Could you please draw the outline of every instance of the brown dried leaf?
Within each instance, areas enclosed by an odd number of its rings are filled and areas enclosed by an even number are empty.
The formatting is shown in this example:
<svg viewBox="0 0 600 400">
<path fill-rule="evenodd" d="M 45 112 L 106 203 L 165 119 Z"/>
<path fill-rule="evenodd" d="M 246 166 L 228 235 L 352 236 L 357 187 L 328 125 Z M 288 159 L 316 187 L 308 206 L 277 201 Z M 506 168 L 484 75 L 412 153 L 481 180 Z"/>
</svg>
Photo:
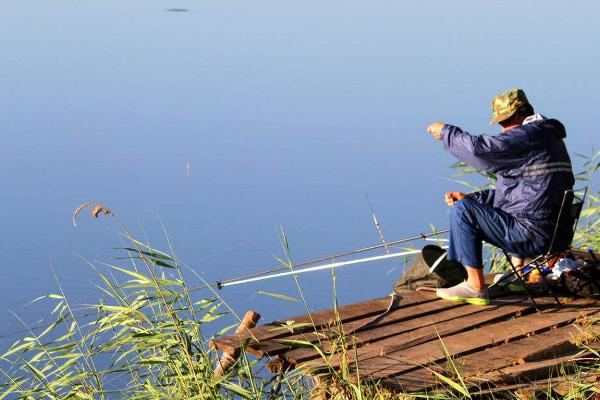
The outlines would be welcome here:
<svg viewBox="0 0 600 400">
<path fill-rule="evenodd" d="M 76 218 L 80 211 L 86 208 L 92 208 L 90 211 L 93 217 L 97 218 L 101 215 L 113 215 L 112 211 L 104 206 L 103 205 L 91 202 L 89 202 L 81 205 L 74 210 L 72 217 L 73 224 L 76 228 L 77 226 Z"/>
<path fill-rule="evenodd" d="M 105 215 L 112 215 L 112 211 L 109 209 L 103 206 L 104 205 L 97 204 L 91 211 L 92 216 L 93 216 L 96 218 L 98 218 L 101 213 Z"/>
</svg>

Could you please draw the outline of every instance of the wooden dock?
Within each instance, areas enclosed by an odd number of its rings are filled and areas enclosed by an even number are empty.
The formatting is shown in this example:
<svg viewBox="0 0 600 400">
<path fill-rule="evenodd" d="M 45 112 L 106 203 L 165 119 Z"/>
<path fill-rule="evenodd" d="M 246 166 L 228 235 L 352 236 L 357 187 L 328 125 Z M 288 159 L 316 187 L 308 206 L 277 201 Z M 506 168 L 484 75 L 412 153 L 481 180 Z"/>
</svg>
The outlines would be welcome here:
<svg viewBox="0 0 600 400">
<path fill-rule="evenodd" d="M 551 296 L 535 298 L 542 311 L 537 311 L 532 302 L 522 296 L 496 294 L 489 306 L 477 306 L 438 299 L 433 292 L 413 292 L 398 298 L 390 312 L 373 320 L 387 309 L 391 298 L 386 297 L 340 307 L 336 310 L 327 310 L 274 322 L 215 339 L 212 345 L 227 354 L 238 354 L 242 349 L 259 358 L 268 357 L 268 369 L 274 373 L 299 367 L 308 375 L 325 377 L 336 369 L 346 368 L 352 377 L 369 378 L 395 392 L 432 392 L 444 385 L 444 377 L 451 379 L 458 370 L 466 387 L 473 393 L 484 394 L 521 387 L 548 386 L 549 378 L 567 375 L 573 370 L 573 365 L 596 357 L 600 327 L 596 322 L 600 315 L 600 299 L 579 299 L 561 298 L 562 306 L 558 307 Z M 578 377 L 596 386 L 600 377 L 591 374 Z M 555 378 L 556 384 L 560 386 L 560 379 Z"/>
</svg>

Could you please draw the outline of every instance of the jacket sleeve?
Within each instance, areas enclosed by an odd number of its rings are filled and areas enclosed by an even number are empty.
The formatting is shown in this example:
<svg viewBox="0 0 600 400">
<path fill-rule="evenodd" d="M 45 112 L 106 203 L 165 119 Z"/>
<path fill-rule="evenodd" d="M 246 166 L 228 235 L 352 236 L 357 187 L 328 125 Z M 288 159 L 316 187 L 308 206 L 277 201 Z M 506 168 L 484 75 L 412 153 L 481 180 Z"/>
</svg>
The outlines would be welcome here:
<svg viewBox="0 0 600 400">
<path fill-rule="evenodd" d="M 473 192 L 468 194 L 468 197 L 476 201 L 486 205 L 493 206 L 495 191 L 494 189 L 486 189 L 481 191 Z"/>
<path fill-rule="evenodd" d="M 515 139 L 515 135 L 509 133 L 492 136 L 486 135 L 472 135 L 463 131 L 458 127 L 447 124 L 442 128 L 442 140 L 446 149 L 458 159 L 476 168 L 485 170 L 492 173 L 496 173 L 501 170 L 517 168 L 521 166 L 525 157 L 527 157 L 527 149 Z"/>
</svg>

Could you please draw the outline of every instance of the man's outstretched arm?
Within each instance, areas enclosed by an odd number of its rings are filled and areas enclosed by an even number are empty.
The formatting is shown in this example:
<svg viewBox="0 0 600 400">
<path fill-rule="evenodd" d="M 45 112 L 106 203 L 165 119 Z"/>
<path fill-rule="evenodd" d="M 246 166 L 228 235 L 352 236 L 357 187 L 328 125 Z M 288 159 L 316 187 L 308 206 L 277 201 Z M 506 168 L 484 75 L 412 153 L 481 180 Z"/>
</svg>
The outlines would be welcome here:
<svg viewBox="0 0 600 400">
<path fill-rule="evenodd" d="M 481 135 L 472 135 L 463 131 L 459 127 L 452 125 L 438 122 L 430 125 L 427 130 L 434 138 L 443 142 L 446 149 L 458 159 L 476 168 L 485 170 L 489 172 L 495 173 L 500 170 L 514 168 L 522 165 L 525 150 L 524 146 L 515 145 L 514 140 L 509 134 L 500 134 L 495 136 Z"/>
</svg>

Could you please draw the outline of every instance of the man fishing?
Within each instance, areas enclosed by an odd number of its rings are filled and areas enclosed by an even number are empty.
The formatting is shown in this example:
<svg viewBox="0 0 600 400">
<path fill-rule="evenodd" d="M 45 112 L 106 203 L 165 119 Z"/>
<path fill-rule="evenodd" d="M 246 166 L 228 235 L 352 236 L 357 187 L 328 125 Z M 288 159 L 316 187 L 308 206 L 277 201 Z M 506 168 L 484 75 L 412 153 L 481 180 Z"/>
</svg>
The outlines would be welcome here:
<svg viewBox="0 0 600 400">
<path fill-rule="evenodd" d="M 445 194 L 445 202 L 452 207 L 450 215 L 448 259 L 458 261 L 467 268 L 468 280 L 450 288 L 439 288 L 436 293 L 443 299 L 466 302 L 478 305 L 490 304 L 484 281 L 482 254 L 482 240 L 505 249 L 518 265 L 525 257 L 544 253 L 548 249 L 565 190 L 573 189 L 574 179 L 570 159 L 563 140 L 567 134 L 561 122 L 535 113 L 522 89 L 510 89 L 496 96 L 492 102 L 492 117 L 490 124 L 500 124 L 501 133 L 494 136 L 470 134 L 453 125 L 440 122 L 430 124 L 426 131 L 436 139 L 442 141 L 445 148 L 459 160 L 479 169 L 487 171 L 496 175 L 496 190 L 489 189 L 467 194 L 460 192 L 449 192 Z"/>
</svg>

